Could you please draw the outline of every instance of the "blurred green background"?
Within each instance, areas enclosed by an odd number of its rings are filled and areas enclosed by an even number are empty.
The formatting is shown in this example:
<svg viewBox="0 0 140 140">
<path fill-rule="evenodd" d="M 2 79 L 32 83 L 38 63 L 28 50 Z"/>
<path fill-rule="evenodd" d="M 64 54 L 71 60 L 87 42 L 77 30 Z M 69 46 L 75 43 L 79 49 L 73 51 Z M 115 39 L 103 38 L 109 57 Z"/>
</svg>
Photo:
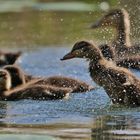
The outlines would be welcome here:
<svg viewBox="0 0 140 140">
<path fill-rule="evenodd" d="M 0 0 L 0 47 L 20 47 L 24 46 L 28 47 L 33 46 L 57 46 L 62 45 L 71 44 L 78 40 L 83 39 L 93 40 L 98 43 L 107 42 L 111 42 L 114 36 L 115 32 L 112 28 L 93 30 L 86 29 L 90 24 L 96 20 L 111 8 L 124 8 L 128 10 L 130 14 L 131 24 L 132 27 L 131 32 L 131 39 L 138 43 L 139 34 L 140 36 L 139 29 L 139 8 L 137 7 L 140 3 L 140 0 L 133 0 L 135 1 L 129 0 Z"/>
</svg>

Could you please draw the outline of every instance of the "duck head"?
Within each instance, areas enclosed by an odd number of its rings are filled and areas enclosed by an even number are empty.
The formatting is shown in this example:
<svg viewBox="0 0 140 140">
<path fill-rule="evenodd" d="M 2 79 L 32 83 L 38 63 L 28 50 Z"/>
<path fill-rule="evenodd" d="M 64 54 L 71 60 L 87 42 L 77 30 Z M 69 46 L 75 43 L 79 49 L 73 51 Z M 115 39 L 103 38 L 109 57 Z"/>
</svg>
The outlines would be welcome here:
<svg viewBox="0 0 140 140">
<path fill-rule="evenodd" d="M 116 10 L 112 10 L 110 11 L 100 19 L 91 25 L 90 28 L 91 28 L 95 29 L 93 28 L 104 27 L 108 26 L 119 27 L 117 26 L 121 25 L 122 22 L 124 22 L 124 20 L 128 20 L 129 18 L 128 13 L 123 9 L 114 9 Z M 128 22 L 129 24 L 129 21 L 125 21 Z"/>
<path fill-rule="evenodd" d="M 0 52 L 0 65 L 1 67 L 6 65 L 13 64 L 17 61 L 20 56 L 21 56 L 22 52 L 18 51 L 20 52 L 15 52 L 11 53 L 13 52 L 7 52 L 9 53 L 1 51 Z"/>
<path fill-rule="evenodd" d="M 62 58 L 61 60 L 65 60 L 75 58 L 79 58 L 92 59 L 96 59 L 96 60 L 100 58 L 101 57 L 101 53 L 97 47 L 96 47 L 91 43 L 87 41 L 80 41 L 76 43 L 75 43 L 71 51 Z"/>
<path fill-rule="evenodd" d="M 0 91 L 5 91 L 10 89 L 11 87 L 11 79 L 10 75 L 8 71 L 3 69 L 0 69 Z"/>
<path fill-rule="evenodd" d="M 23 53 L 20 51 L 13 53 L 5 53 L 5 58 L 7 63 L 10 64 L 14 64 L 18 59 L 21 55 Z"/>
<path fill-rule="evenodd" d="M 9 73 L 11 77 L 12 84 L 12 88 L 22 84 L 25 84 L 25 78 L 24 73 L 18 66 L 14 65 L 8 65 L 2 68 L 6 70 L 9 72 Z"/>
</svg>

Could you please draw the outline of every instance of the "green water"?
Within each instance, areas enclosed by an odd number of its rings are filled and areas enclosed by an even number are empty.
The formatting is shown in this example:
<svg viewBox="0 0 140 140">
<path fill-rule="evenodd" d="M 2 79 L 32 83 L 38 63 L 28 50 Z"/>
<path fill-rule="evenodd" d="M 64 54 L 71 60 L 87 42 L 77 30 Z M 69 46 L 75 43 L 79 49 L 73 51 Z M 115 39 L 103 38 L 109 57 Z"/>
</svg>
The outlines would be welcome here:
<svg viewBox="0 0 140 140">
<path fill-rule="evenodd" d="M 58 2 L 40 3 L 36 1 L 29 1 L 10 1 L 0 2 L 1 11 L 0 16 L 0 46 L 19 46 L 17 47 L 26 46 L 33 46 L 48 45 L 71 44 L 77 40 L 84 39 L 99 41 L 103 39 L 103 41 L 113 38 L 112 35 L 113 29 L 105 30 L 108 32 L 103 32 L 103 30 L 96 30 L 92 31 L 88 29 L 89 25 L 99 17 L 100 17 L 103 12 L 102 10 L 101 4 L 97 2 L 93 3 L 77 2 Z M 109 3 L 105 3 L 108 9 L 110 7 Z"/>
<path fill-rule="evenodd" d="M 0 20 L 1 24 L 0 29 L 1 36 L 0 37 L 0 46 L 19 46 L 19 47 L 23 45 L 25 46 L 36 45 L 34 46 L 43 45 L 52 45 L 67 44 L 72 43 L 77 40 L 83 39 L 87 39 L 89 40 L 93 39 L 96 41 L 104 38 L 104 42 L 105 40 L 104 36 L 106 35 L 109 37 L 107 38 L 112 37 L 112 32 L 110 32 L 111 28 L 108 32 L 105 32 L 101 33 L 101 30 L 92 31 L 88 29 L 88 27 L 94 20 L 95 22 L 95 17 L 100 15 L 102 15 L 98 13 L 94 14 L 93 12 L 56 12 L 50 11 L 52 12 L 36 11 L 25 11 L 27 12 L 17 13 L 8 13 L 0 14 Z"/>
</svg>

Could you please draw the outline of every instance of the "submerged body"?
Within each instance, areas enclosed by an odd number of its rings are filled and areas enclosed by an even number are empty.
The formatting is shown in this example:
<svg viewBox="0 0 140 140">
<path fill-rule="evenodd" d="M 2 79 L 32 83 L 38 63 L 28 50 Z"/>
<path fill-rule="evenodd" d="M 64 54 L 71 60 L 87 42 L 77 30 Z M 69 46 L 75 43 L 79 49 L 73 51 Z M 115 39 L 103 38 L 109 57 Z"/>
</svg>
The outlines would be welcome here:
<svg viewBox="0 0 140 140">
<path fill-rule="evenodd" d="M 130 71 L 124 68 L 120 67 L 118 67 L 111 61 L 106 60 L 102 55 L 101 51 L 95 46 L 89 42 L 85 41 L 80 41 L 75 44 L 71 52 L 64 56 L 62 60 L 71 59 L 76 57 L 79 58 L 85 58 L 89 60 L 90 62 L 89 67 L 89 71 L 92 78 L 97 84 L 103 87 L 113 103 L 118 104 L 127 105 L 131 106 L 132 105 L 140 106 L 140 80 L 135 77 Z"/>
<path fill-rule="evenodd" d="M 71 89 L 73 93 L 86 92 L 94 89 L 93 86 L 89 85 L 82 81 L 74 79 L 74 78 L 59 76 L 50 76 L 52 77 L 43 78 L 37 82 L 36 83 L 36 84 L 47 85 L 53 86 L 61 88 L 61 87 L 64 88 L 69 88 Z"/>
<path fill-rule="evenodd" d="M 24 85 L 25 86 L 20 86 L 14 89 L 7 91 L 3 92 L 2 96 L 0 96 L 0 99 L 3 100 L 15 101 L 16 100 L 26 99 L 41 100 L 56 100 L 66 98 L 70 95 L 68 94 L 71 93 L 71 89 L 65 88 L 59 88 L 59 89 L 55 87 L 51 86 L 42 85 L 38 85 L 31 83 L 31 84 L 30 86 L 30 81 L 29 83 Z"/>
<path fill-rule="evenodd" d="M 92 88 L 94 87 L 90 86 L 84 82 L 71 78 L 59 76 L 54 76 L 46 78 L 37 77 L 33 77 L 29 75 L 26 75 L 22 70 L 22 69 L 15 65 L 7 65 L 0 70 L 0 88 L 1 94 L 0 99 L 3 100 L 13 100 L 28 99 L 47 100 L 61 99 L 69 96 L 67 95 L 72 92 L 84 92 L 94 89 Z"/>
<path fill-rule="evenodd" d="M 21 68 L 15 65 L 8 65 L 2 68 L 6 70 L 10 73 L 10 74 L 12 78 L 12 88 L 16 87 L 16 86 L 24 84 L 29 82 L 33 80 L 37 80 L 37 82 L 33 84 L 42 85 L 47 85 L 59 88 L 70 88 L 74 93 L 77 92 L 86 92 L 94 89 L 94 87 L 80 80 L 69 77 L 62 76 L 58 76 L 42 77 L 35 77 L 31 75 L 28 75 L 23 72 Z"/>
<path fill-rule="evenodd" d="M 30 81 L 30 82 L 16 86 L 17 87 L 12 88 L 12 79 L 11 75 L 7 70 L 3 69 L 1 69 L 0 72 L 0 100 L 10 100 L 14 101 L 15 100 L 28 99 L 45 100 L 49 100 L 62 99 L 66 97 L 68 97 L 69 93 L 73 91 L 72 90 L 68 88 L 57 88 L 52 86 L 42 85 L 37 84 L 35 83 L 39 81 L 39 79 Z"/>
</svg>

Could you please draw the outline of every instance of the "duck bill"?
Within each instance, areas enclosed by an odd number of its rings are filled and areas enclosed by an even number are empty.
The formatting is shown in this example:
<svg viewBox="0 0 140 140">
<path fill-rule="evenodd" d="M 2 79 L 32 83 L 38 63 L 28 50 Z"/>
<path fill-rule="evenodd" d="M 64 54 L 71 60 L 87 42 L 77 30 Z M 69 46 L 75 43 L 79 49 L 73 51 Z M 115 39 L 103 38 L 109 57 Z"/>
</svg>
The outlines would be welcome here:
<svg viewBox="0 0 140 140">
<path fill-rule="evenodd" d="M 66 54 L 61 60 L 60 58 L 61 61 L 71 59 L 75 57 L 72 53 L 70 53 Z"/>
</svg>

